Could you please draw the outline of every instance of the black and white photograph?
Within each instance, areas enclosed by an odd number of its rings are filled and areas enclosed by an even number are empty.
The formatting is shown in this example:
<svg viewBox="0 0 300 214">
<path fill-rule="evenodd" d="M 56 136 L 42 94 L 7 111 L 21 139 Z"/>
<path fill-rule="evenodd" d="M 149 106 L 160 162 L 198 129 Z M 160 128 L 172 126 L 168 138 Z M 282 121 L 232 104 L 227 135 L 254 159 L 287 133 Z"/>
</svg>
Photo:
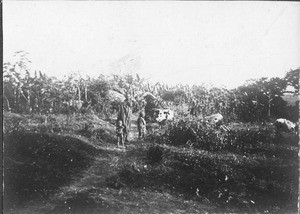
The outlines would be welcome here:
<svg viewBox="0 0 300 214">
<path fill-rule="evenodd" d="M 3 63 L 2 101 L 3 177 L 1 211 L 5 214 L 172 214 L 236 213 L 295 214 L 299 211 L 299 86 L 300 60 L 300 2 L 262 1 L 5 1 L 1 2 L 2 8 Z"/>
</svg>

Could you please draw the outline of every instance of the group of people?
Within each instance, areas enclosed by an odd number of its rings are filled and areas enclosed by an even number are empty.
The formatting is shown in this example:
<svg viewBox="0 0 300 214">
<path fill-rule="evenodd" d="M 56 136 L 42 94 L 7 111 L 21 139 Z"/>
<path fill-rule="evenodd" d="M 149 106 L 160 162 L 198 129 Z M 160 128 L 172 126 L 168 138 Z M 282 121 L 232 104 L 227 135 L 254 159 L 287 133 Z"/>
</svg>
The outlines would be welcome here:
<svg viewBox="0 0 300 214">
<path fill-rule="evenodd" d="M 116 130 L 118 147 L 120 147 L 120 144 L 122 144 L 122 147 L 125 148 L 125 142 L 129 142 L 128 141 L 127 137 L 129 132 L 129 127 L 125 125 L 121 119 L 118 119 L 116 125 Z M 141 111 L 137 120 L 138 136 L 139 139 L 143 139 L 145 138 L 146 128 L 145 114 L 142 112 Z"/>
</svg>

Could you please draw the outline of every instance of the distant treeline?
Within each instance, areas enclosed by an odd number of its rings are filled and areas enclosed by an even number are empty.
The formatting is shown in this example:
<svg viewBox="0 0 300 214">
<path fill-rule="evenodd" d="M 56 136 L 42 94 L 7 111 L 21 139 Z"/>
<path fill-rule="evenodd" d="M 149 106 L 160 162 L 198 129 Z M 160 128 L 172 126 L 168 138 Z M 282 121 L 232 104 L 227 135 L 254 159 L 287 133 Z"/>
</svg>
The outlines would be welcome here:
<svg viewBox="0 0 300 214">
<path fill-rule="evenodd" d="M 82 78 L 79 73 L 73 72 L 63 79 L 58 79 L 54 77 L 50 77 L 39 71 L 32 72 L 29 68 L 30 61 L 26 52 L 20 51 L 15 54 L 15 62 L 5 62 L 3 66 L 3 100 L 4 110 L 16 113 L 27 114 L 35 113 L 44 114 L 55 114 L 64 113 L 68 106 L 72 106 L 78 110 L 83 106 L 89 106 L 90 110 L 97 114 L 101 114 L 110 119 L 112 113 L 117 109 L 118 104 L 126 99 L 131 101 L 133 112 L 146 111 L 146 115 L 150 113 L 153 108 L 176 108 L 178 114 L 184 116 L 191 114 L 195 116 L 204 116 L 214 113 L 221 113 L 229 120 L 235 120 L 247 122 L 261 122 L 274 119 L 274 118 L 283 117 L 294 121 L 298 120 L 299 108 L 299 101 L 297 101 L 295 106 L 289 106 L 282 98 L 288 87 L 294 90 L 287 92 L 297 97 L 299 93 L 299 74 L 300 68 L 288 71 L 284 78 L 263 78 L 250 80 L 235 89 L 230 90 L 220 87 L 208 87 L 203 84 L 190 86 L 184 85 L 169 86 L 163 83 L 151 84 L 137 74 L 114 75 L 106 76 L 100 74 L 98 78 Z M 88 105 L 81 105 L 88 102 Z"/>
</svg>

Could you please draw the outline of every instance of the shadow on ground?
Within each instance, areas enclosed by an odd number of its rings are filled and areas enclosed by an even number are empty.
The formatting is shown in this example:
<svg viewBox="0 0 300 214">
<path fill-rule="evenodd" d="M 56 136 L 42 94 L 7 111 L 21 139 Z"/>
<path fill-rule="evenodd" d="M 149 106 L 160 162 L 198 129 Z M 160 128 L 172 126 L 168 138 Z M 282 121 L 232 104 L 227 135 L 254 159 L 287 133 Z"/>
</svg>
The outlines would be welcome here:
<svg viewBox="0 0 300 214">
<path fill-rule="evenodd" d="M 68 136 L 49 134 L 24 133 L 20 132 L 12 132 L 4 136 L 4 182 L 5 186 L 4 193 L 4 201 L 5 209 L 9 209 L 17 206 L 23 203 L 34 199 L 47 197 L 61 186 L 69 183 L 83 170 L 87 168 L 92 164 L 94 155 L 99 154 L 99 151 L 92 146 L 78 139 Z"/>
</svg>

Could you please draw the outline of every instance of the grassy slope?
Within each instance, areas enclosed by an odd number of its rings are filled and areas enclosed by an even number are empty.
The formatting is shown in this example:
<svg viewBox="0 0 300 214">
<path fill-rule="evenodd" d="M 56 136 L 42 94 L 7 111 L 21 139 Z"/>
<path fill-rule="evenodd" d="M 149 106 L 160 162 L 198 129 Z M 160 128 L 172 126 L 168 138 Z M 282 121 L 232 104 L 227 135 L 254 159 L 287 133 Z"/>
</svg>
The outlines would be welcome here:
<svg viewBox="0 0 300 214">
<path fill-rule="evenodd" d="M 136 131 L 132 136 L 132 140 L 125 151 L 116 148 L 115 138 L 113 136 L 114 128 L 110 123 L 91 117 L 86 119 L 74 120 L 72 124 L 77 124 L 64 129 L 69 133 L 59 137 L 74 137 L 80 140 L 80 145 L 88 146 L 82 149 L 83 153 L 88 148 L 94 148 L 85 157 L 87 161 L 91 156 L 94 160 L 81 168 L 79 164 L 73 165 L 78 170 L 62 184 L 43 199 L 34 198 L 13 209 L 11 213 L 180 213 L 233 212 L 293 212 L 295 206 L 280 200 L 285 196 L 273 197 L 276 193 L 281 194 L 285 192 L 290 192 L 289 188 L 294 186 L 287 184 L 282 191 L 281 184 L 286 179 L 299 174 L 293 172 L 298 169 L 298 163 L 287 157 L 276 158 L 271 156 L 263 156 L 256 154 L 241 155 L 227 152 L 217 153 L 167 146 L 153 146 L 153 142 L 145 142 L 133 141 L 136 137 Z M 84 124 L 93 123 L 95 132 L 84 129 Z M 76 150 L 76 147 L 68 147 L 72 144 L 64 142 L 67 147 Z M 267 189 L 272 185 L 276 187 L 271 192 Z M 77 134 L 79 134 L 92 137 L 88 139 Z M 161 152 L 154 149 L 160 147 Z M 290 150 L 290 148 L 283 147 L 282 149 Z M 66 153 L 61 150 L 63 157 Z M 287 197 L 286 200 L 294 200 Z M 134 125 L 133 130 L 137 129 Z"/>
</svg>

